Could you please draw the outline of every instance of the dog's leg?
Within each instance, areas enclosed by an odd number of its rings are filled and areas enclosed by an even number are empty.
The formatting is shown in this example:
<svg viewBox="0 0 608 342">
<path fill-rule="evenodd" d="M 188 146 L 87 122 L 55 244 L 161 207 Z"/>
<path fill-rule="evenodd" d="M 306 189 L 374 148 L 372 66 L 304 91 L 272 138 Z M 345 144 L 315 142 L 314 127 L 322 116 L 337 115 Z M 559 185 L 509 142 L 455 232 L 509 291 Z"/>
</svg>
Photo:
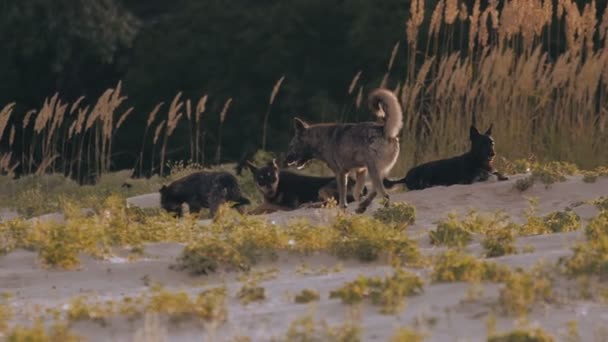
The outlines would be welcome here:
<svg viewBox="0 0 608 342">
<path fill-rule="evenodd" d="M 374 189 L 369 193 L 365 199 L 360 202 L 358 208 L 356 209 L 356 213 L 360 214 L 365 212 L 368 207 L 376 196 L 377 194 L 376 190 Z"/>
<path fill-rule="evenodd" d="M 374 191 L 380 194 L 386 202 L 385 201 L 385 206 L 389 205 L 390 200 L 389 196 L 384 187 L 383 182 L 383 177 L 381 173 L 379 172 L 378 168 L 372 165 L 372 166 L 368 167 L 368 169 L 371 181 L 374 188 Z"/>
<path fill-rule="evenodd" d="M 353 196 L 355 200 L 355 201 L 359 202 L 361 198 L 361 194 L 363 190 L 363 188 L 365 184 L 365 179 L 367 171 L 366 169 L 360 169 L 356 171 L 356 184 L 353 191 Z"/>
<path fill-rule="evenodd" d="M 339 202 L 340 208 L 346 209 L 347 207 L 346 197 L 347 185 L 348 177 L 347 179 L 348 173 L 346 172 L 341 171 L 337 173 L 336 179 L 338 187 Z"/>
</svg>

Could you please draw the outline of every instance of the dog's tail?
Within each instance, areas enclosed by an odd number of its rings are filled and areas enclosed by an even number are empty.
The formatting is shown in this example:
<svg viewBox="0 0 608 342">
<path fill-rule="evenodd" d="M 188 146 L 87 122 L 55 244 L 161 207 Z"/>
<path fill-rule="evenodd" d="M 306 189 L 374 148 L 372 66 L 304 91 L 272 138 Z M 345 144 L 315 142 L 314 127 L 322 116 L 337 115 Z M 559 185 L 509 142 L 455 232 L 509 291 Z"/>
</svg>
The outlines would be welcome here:
<svg viewBox="0 0 608 342">
<path fill-rule="evenodd" d="M 386 178 L 383 179 L 383 186 L 386 187 L 384 188 L 389 190 L 391 189 L 397 185 L 406 183 L 406 178 L 404 177 L 405 178 L 393 180 Z"/>
<path fill-rule="evenodd" d="M 403 116 L 401 107 L 397 98 L 394 93 L 386 89 L 377 89 L 370 93 L 368 100 L 368 104 L 371 110 L 379 116 L 378 112 L 380 108 L 384 111 L 386 115 L 384 127 L 385 137 L 390 138 L 396 138 L 400 131 L 403 125 Z"/>
</svg>

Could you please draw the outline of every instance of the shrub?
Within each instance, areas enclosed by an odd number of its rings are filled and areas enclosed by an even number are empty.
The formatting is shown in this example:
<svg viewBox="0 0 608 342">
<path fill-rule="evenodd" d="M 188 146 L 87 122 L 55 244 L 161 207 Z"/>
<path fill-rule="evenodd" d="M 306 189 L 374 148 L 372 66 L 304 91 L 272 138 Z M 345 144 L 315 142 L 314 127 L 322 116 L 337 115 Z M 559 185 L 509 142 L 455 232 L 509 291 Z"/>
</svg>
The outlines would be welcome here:
<svg viewBox="0 0 608 342">
<path fill-rule="evenodd" d="M 533 176 L 529 176 L 524 178 L 519 179 L 515 182 L 514 186 L 518 191 L 523 192 L 527 190 L 533 186 L 535 182 L 535 177 Z"/>
<path fill-rule="evenodd" d="M 396 330 L 396 331 L 390 339 L 390 342 L 420 342 L 424 341 L 425 335 L 417 332 L 408 328 L 402 327 Z"/>
<path fill-rule="evenodd" d="M 591 171 L 586 171 L 584 172 L 583 173 L 583 182 L 588 183 L 594 183 L 596 182 L 599 175 L 598 173 Z"/>
<path fill-rule="evenodd" d="M 382 252 L 392 257 L 396 257 L 410 264 L 418 264 L 421 260 L 421 256 L 416 244 L 400 231 L 375 219 L 368 216 L 360 215 L 354 216 L 339 216 L 331 226 L 338 233 L 331 242 L 329 248 L 333 253 L 342 258 L 346 258 L 354 256 L 361 261 L 367 262 L 376 260 Z"/>
<path fill-rule="evenodd" d="M 348 322 L 338 326 L 330 326 L 325 321 L 321 321 L 319 325 L 314 321 L 313 316 L 309 314 L 293 321 L 290 326 L 284 338 L 274 339 L 272 341 L 288 342 L 297 341 L 301 342 L 324 341 L 351 342 L 361 341 L 361 329 L 358 325 Z"/>
<path fill-rule="evenodd" d="M 465 281 L 473 282 L 484 281 L 501 282 L 508 278 L 510 271 L 507 267 L 479 260 L 473 256 L 457 250 L 448 250 L 437 257 L 434 263 L 431 279 L 436 282 L 442 282 Z"/>
<path fill-rule="evenodd" d="M 246 284 L 238 291 L 237 297 L 242 303 L 246 305 L 252 302 L 261 301 L 266 298 L 265 293 L 265 288 L 251 284 Z"/>
<path fill-rule="evenodd" d="M 515 242 L 515 237 L 516 225 L 510 223 L 509 225 L 495 229 L 489 229 L 486 233 L 484 238 L 481 244 L 486 251 L 486 257 L 495 257 L 517 253 L 517 250 L 514 244 Z"/>
<path fill-rule="evenodd" d="M 295 302 L 298 303 L 308 303 L 314 301 L 318 301 L 320 298 L 319 293 L 316 291 L 308 289 L 305 289 L 295 296 Z"/>
<path fill-rule="evenodd" d="M 510 332 L 503 333 L 494 335 L 488 337 L 487 342 L 553 342 L 554 338 L 543 330 L 539 328 L 533 329 L 517 329 Z"/>
<path fill-rule="evenodd" d="M 551 281 L 538 270 L 533 270 L 529 272 L 514 272 L 505 280 L 505 285 L 500 291 L 499 301 L 504 310 L 510 314 L 525 315 L 532 307 L 532 305 L 539 301 L 546 301 L 550 300 L 552 296 Z"/>
<path fill-rule="evenodd" d="M 585 228 L 585 234 L 587 239 L 590 240 L 598 239 L 601 236 L 608 236 L 608 210 L 602 210 L 596 217 L 591 220 Z"/>
<path fill-rule="evenodd" d="M 579 170 L 574 164 L 566 162 L 551 162 L 544 164 L 537 164 L 533 165 L 532 170 L 533 177 L 539 180 L 548 187 L 550 185 L 557 182 L 561 182 L 565 181 L 567 175 L 572 175 Z"/>
<path fill-rule="evenodd" d="M 34 325 L 30 327 L 26 327 L 18 325 L 8 332 L 6 340 L 9 342 L 51 342 L 55 341 L 70 342 L 84 341 L 85 340 L 69 332 L 68 327 L 60 323 L 56 323 L 51 326 L 49 330 L 45 328 L 44 324 L 41 320 L 37 320 Z"/>
<path fill-rule="evenodd" d="M 580 218 L 575 212 L 571 211 L 559 211 L 550 213 L 544 217 L 544 222 L 547 226 L 548 230 L 554 233 L 568 232 L 577 230 L 581 228 Z"/>
<path fill-rule="evenodd" d="M 424 285 L 423 281 L 416 275 L 398 268 L 393 275 L 384 279 L 376 277 L 368 277 L 360 276 L 355 280 L 346 284 L 342 287 L 336 290 L 330 292 L 330 298 L 340 298 L 344 304 L 355 304 L 360 302 L 365 298 L 370 298 L 373 304 L 381 307 L 381 312 L 387 314 L 396 313 L 403 305 L 405 297 L 421 293 Z"/>
<path fill-rule="evenodd" d="M 401 229 L 405 229 L 407 226 L 412 225 L 415 221 L 415 208 L 411 205 L 405 202 L 399 202 L 395 203 L 391 203 L 389 207 L 382 207 L 377 210 L 373 215 L 374 218 L 386 224 L 392 224 L 397 226 Z"/>
</svg>

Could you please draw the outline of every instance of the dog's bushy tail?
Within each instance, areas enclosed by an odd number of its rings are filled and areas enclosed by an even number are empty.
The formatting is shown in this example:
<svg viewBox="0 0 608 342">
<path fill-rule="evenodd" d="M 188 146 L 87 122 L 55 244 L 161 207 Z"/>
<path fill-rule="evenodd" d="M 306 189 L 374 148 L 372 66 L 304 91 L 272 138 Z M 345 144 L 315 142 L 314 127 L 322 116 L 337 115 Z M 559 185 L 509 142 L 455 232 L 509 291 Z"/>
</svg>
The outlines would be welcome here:
<svg viewBox="0 0 608 342">
<path fill-rule="evenodd" d="M 379 108 L 379 104 L 382 104 L 382 108 L 385 112 L 386 115 L 384 129 L 385 137 L 390 138 L 396 138 L 403 126 L 403 116 L 401 107 L 397 98 L 394 93 L 386 89 L 376 89 L 370 93 L 368 100 L 368 104 L 371 110 L 375 113 L 377 113 Z"/>
</svg>

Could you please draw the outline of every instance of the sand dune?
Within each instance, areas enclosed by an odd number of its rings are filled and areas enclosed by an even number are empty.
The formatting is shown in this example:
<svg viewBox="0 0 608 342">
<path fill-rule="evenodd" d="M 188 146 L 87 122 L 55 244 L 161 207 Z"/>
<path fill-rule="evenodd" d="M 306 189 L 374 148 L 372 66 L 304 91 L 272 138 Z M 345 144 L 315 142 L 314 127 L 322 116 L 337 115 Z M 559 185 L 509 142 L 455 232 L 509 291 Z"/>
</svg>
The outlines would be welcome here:
<svg viewBox="0 0 608 342">
<path fill-rule="evenodd" d="M 260 283 L 266 290 L 268 300 L 243 306 L 234 297 L 241 285 L 233 272 L 194 277 L 168 269 L 183 248 L 180 244 L 160 243 L 146 245 L 144 258 L 131 262 L 119 257 L 104 262 L 84 256 L 81 269 L 74 271 L 46 270 L 37 265 L 35 252 L 19 250 L 0 257 L 0 291 L 13 293 L 10 303 L 16 313 L 15 322 L 25 320 L 44 309 L 61 307 L 73 297 L 83 294 L 116 300 L 148 290 L 143 278 L 158 282 L 171 289 L 183 289 L 194 294 L 206 287 L 225 283 L 229 291 L 228 322 L 214 329 L 187 322 L 180 325 L 168 322 L 163 322 L 170 341 L 228 340 L 237 335 L 249 336 L 255 341 L 268 341 L 271 337 L 283 335 L 293 320 L 309 312 L 310 305 L 296 304 L 287 296 L 306 288 L 315 289 L 321 294 L 321 300 L 313 305 L 316 319 L 324 319 L 331 324 L 343 323 L 349 313 L 349 307 L 334 299 L 328 299 L 329 292 L 360 275 L 385 275 L 392 269 L 379 262 L 367 264 L 342 260 L 320 254 L 307 257 L 281 256 L 278 261 L 259 264 L 254 269 L 277 268 L 277 277 Z M 519 175 L 506 182 L 494 182 L 433 188 L 421 191 L 392 193 L 392 201 L 405 201 L 416 206 L 417 221 L 407 232 L 418 241 L 423 253 L 434 254 L 442 248 L 430 246 L 426 232 L 435 228 L 435 222 L 446 216 L 449 211 L 464 213 L 471 207 L 485 213 L 503 209 L 514 221 L 521 221 L 528 206 L 527 196 L 538 197 L 540 214 L 571 207 L 579 202 L 608 195 L 608 178 L 602 178 L 592 184 L 584 183 L 579 176 L 569 177 L 567 181 L 547 187 L 539 184 L 522 193 L 513 188 L 514 181 L 525 175 Z M 381 315 L 376 307 L 363 304 L 359 322 L 364 340 L 386 341 L 399 326 L 414 326 L 416 322 L 435 322 L 420 325 L 420 330 L 428 332 L 428 341 L 484 341 L 486 336 L 485 319 L 498 299 L 499 284 L 483 284 L 483 293 L 473 301 L 466 300 L 470 285 L 465 283 L 426 284 L 423 294 L 408 298 L 406 308 L 398 315 Z M 529 318 L 532 324 L 538 324 L 558 338 L 566 332 L 566 321 L 577 320 L 583 341 L 594 341 L 608 323 L 608 307 L 603 303 L 573 299 L 557 304 L 551 304 L 534 309 Z M 584 236 L 580 232 L 565 233 L 518 238 L 517 246 L 534 246 L 534 252 L 503 256 L 492 260 L 514 267 L 530 267 L 540 260 L 554 262 L 561 256 L 570 254 L 570 247 Z M 72 330 L 94 341 L 131 341 L 135 333 L 144 323 L 140 318 L 132 322 L 117 318 L 103 325 L 92 322 L 75 323 Z M 329 221 L 334 217 L 331 210 L 303 209 L 295 211 L 270 214 L 266 217 L 280 225 L 293 217 L 306 217 L 315 222 Z M 340 271 L 325 274 L 305 274 L 295 271 L 303 262 L 313 269 L 341 264 Z M 150 194 L 128 199 L 129 205 L 148 207 L 158 206 L 158 195 Z M 585 221 L 598 213 L 591 205 L 578 205 L 574 209 Z M 498 331 L 514 327 L 514 318 L 498 316 Z M 481 255 L 482 249 L 477 240 L 467 247 L 470 252 Z M 426 278 L 428 270 L 413 269 L 415 273 Z M 9 218 L 10 213 L 0 210 L 0 217 Z M 367 213 L 371 213 L 379 206 L 376 202 Z"/>
</svg>

